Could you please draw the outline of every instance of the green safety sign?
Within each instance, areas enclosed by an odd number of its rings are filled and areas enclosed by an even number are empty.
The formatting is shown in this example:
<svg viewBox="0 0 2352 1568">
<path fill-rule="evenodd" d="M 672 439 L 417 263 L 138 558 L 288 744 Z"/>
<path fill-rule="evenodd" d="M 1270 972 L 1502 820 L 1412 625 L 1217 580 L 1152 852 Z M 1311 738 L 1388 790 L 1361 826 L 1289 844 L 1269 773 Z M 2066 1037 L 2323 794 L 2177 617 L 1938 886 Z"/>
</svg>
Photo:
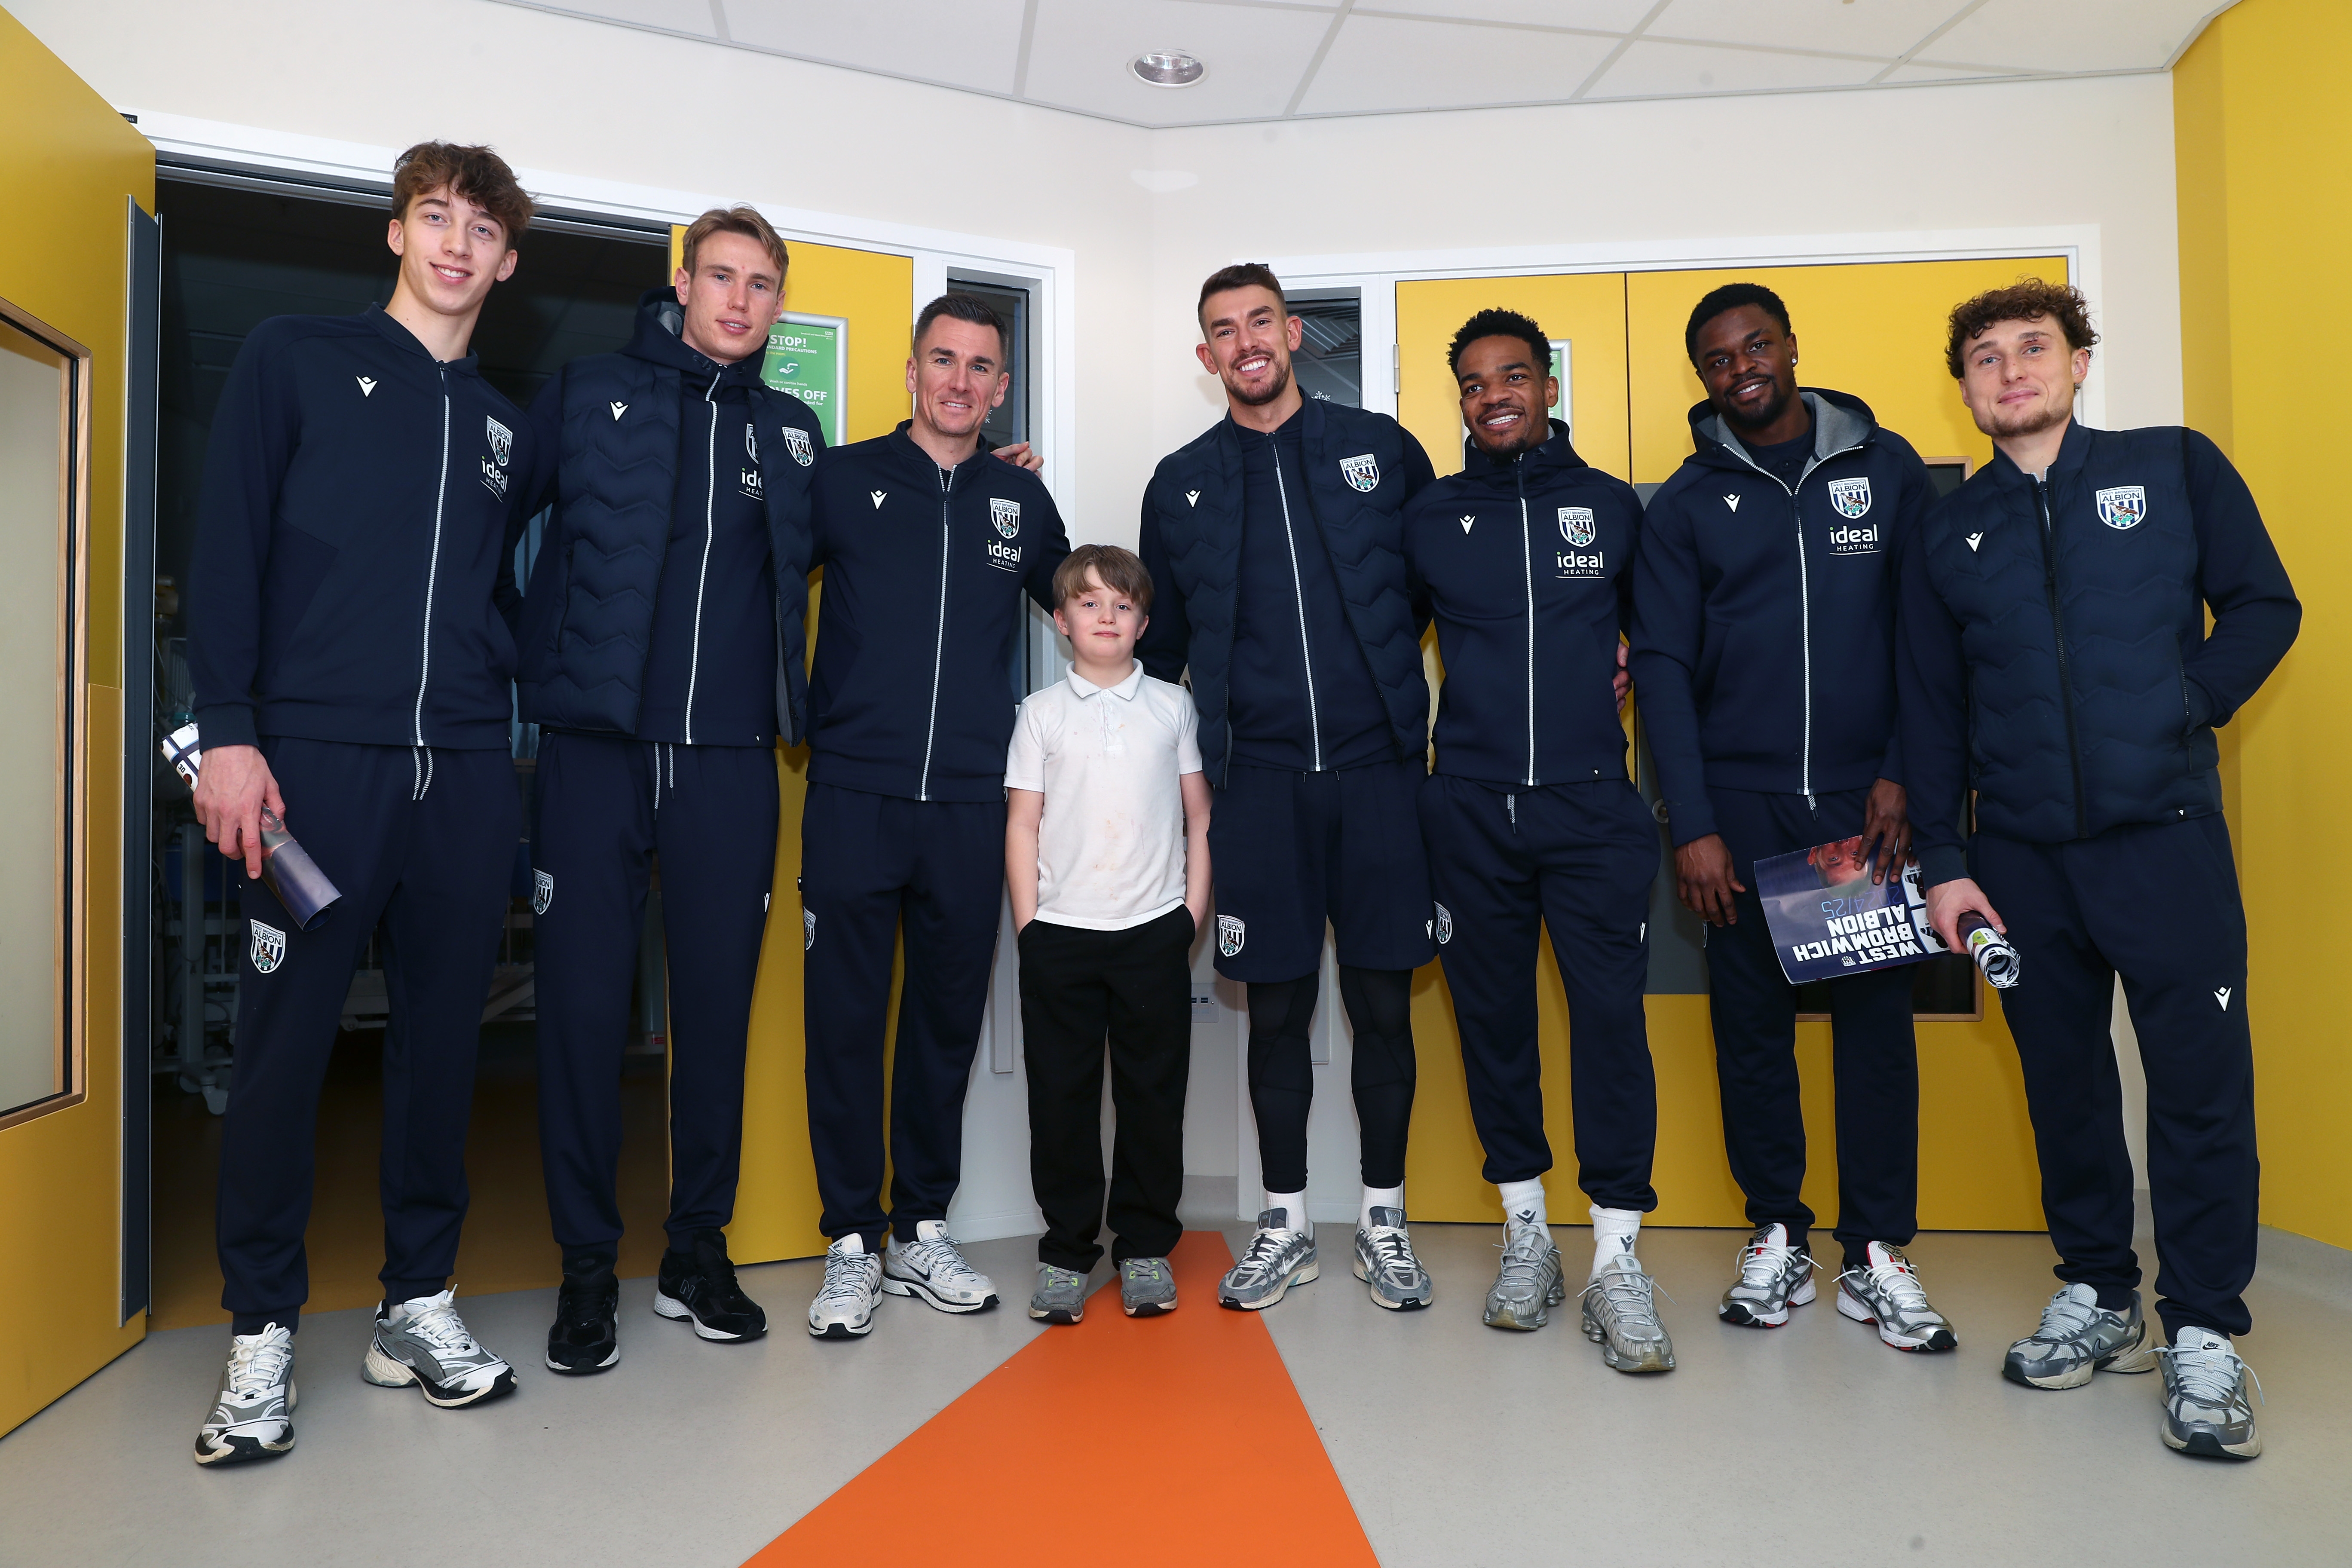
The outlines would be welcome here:
<svg viewBox="0 0 2352 1568">
<path fill-rule="evenodd" d="M 769 387 L 796 395 L 815 413 L 826 446 L 840 446 L 843 438 L 843 406 L 845 374 L 845 321 L 836 318 L 786 315 L 772 328 L 761 368 L 761 378 Z"/>
</svg>

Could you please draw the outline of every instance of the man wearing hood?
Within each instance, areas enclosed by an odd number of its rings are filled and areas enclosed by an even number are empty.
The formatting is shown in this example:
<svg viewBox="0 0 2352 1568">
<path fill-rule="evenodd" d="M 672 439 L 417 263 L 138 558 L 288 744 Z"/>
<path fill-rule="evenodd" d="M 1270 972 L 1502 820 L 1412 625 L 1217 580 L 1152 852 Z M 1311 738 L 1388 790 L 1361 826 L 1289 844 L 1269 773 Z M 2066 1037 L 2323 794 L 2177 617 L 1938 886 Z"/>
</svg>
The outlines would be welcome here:
<svg viewBox="0 0 2352 1568">
<path fill-rule="evenodd" d="M 1856 397 L 1797 385 L 1798 344 L 1785 306 L 1768 288 L 1734 282 L 1704 296 L 1686 324 L 1686 351 L 1709 395 L 1690 413 L 1696 451 L 1650 501 L 1635 577 L 1631 664 L 1675 841 L 1677 896 L 1713 927 L 1708 946 L 1712 1016 L 1727 1156 L 1755 1228 L 1718 1311 L 1729 1324 L 1775 1328 L 1814 1296 L 1808 1233 L 1813 1216 L 1800 1196 L 1807 1153 L 1794 1050 L 1795 993 L 1779 963 L 1754 888 L 1756 860 L 1860 835 L 1874 853 L 1874 877 L 1898 874 L 1910 844 L 1895 721 L 1893 647 L 1897 556 L 1932 497 L 1923 462 Z M 1839 1174 L 1839 1310 L 1900 1350 L 1949 1351 L 1957 1341 L 1902 1250 L 1916 1230 L 1917 1075 L 1908 965 L 1830 981 Z"/>
<path fill-rule="evenodd" d="M 1547 409 L 1559 400 L 1545 333 L 1527 316 L 1488 309 L 1466 321 L 1449 349 L 1467 431 L 1464 469 L 1416 494 L 1404 514 L 1404 550 L 1415 599 L 1434 616 L 1444 674 L 1436 724 L 1436 764 L 1419 798 L 1435 903 L 1435 936 L 1455 1005 L 1473 1118 L 1506 1210 L 1505 1258 L 1484 1313 L 1490 1327 L 1537 1330 L 1566 1295 L 1560 1258 L 1548 1230 L 1542 1177 L 1553 1163 L 1543 1123 L 1535 980 L 1539 923 L 1549 928 L 1568 994 L 1578 1182 L 1591 1199 L 1596 1246 L 1581 1316 L 1610 1367 L 1629 1373 L 1671 1371 L 1674 1353 L 1634 1249 L 1642 1215 L 1657 1206 L 1650 1178 L 1658 1118 L 1643 1006 L 1648 895 L 1658 868 L 1655 826 L 1627 776 L 1617 681 L 1643 511 L 1632 486 L 1585 463 Z"/>
<path fill-rule="evenodd" d="M 554 460 L 545 501 L 555 502 L 526 597 L 520 685 L 521 717 L 541 725 L 533 850 L 542 1161 L 552 1223 L 565 1267 L 546 1363 L 558 1373 L 593 1373 L 615 1364 L 621 1059 L 652 861 L 660 858 L 671 1000 L 670 1209 L 654 1310 L 717 1342 L 763 1335 L 764 1313 L 738 1288 L 721 1229 L 731 1218 L 740 1163 L 746 1033 L 772 881 L 780 804 L 773 746 L 799 742 L 803 722 L 808 474 L 823 442 L 812 410 L 760 381 L 761 357 L 783 301 L 786 246 L 753 207 L 707 212 L 688 228 L 674 288 L 646 294 L 627 348 L 570 363 L 535 398 L 530 422 Z"/>
</svg>

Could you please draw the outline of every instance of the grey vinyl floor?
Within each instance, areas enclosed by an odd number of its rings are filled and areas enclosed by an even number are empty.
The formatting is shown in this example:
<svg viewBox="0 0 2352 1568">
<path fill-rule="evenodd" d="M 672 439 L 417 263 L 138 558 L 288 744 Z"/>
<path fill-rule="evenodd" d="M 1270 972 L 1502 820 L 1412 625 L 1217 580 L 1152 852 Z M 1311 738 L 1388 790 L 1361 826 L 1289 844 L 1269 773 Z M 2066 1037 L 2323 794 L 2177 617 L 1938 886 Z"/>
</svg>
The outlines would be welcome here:
<svg viewBox="0 0 2352 1568">
<path fill-rule="evenodd" d="M 1927 1235 L 1911 1252 L 1962 1342 L 1949 1356 L 1901 1355 L 1821 1300 L 1773 1332 L 1722 1327 L 1712 1311 L 1740 1237 L 1731 1231 L 1649 1230 L 1641 1251 L 1666 1289 L 1679 1369 L 1641 1379 L 1611 1373 L 1577 1330 L 1573 1303 L 1539 1334 L 1498 1333 L 1477 1320 L 1499 1232 L 1481 1226 L 1415 1227 L 1440 1296 L 1426 1313 L 1381 1312 L 1347 1274 L 1347 1228 L 1325 1226 L 1326 1273 L 1264 1317 L 1380 1560 L 1390 1568 L 1556 1564 L 2341 1564 L 2352 1562 L 2351 1274 L 2344 1254 L 2268 1234 L 2245 1353 L 2266 1382 L 2265 1457 L 2245 1466 L 2188 1461 L 2157 1440 L 2158 1378 L 2105 1376 L 2065 1394 L 2021 1390 L 1998 1377 L 2000 1354 L 2053 1288 L 2040 1236 Z M 738 1564 L 1042 1331 L 1019 1310 L 1034 1252 L 1009 1239 L 968 1249 L 1014 1299 L 1012 1310 L 953 1319 L 892 1298 L 862 1343 L 813 1342 L 796 1326 L 820 1267 L 809 1261 L 743 1270 L 782 1331 L 750 1346 L 709 1346 L 649 1312 L 650 1280 L 624 1284 L 624 1363 L 603 1377 L 562 1381 L 536 1361 L 553 1292 L 520 1291 L 465 1300 L 469 1324 L 522 1369 L 518 1396 L 478 1410 L 448 1413 L 358 1380 L 368 1315 L 343 1311 L 305 1320 L 298 1366 L 300 1447 L 283 1461 L 215 1474 L 187 1457 L 224 1350 L 217 1327 L 160 1332 L 0 1443 L 0 1564 Z M 945 1555 L 877 1520 L 874 1563 L 1001 1561 Z M 1109 1538 L 1092 1529 L 1035 1561 L 1096 1556 Z M 1587 1231 L 1557 1228 L 1572 1271 L 1590 1251 Z M 1149 1443 L 1138 1444 L 1139 1495 L 1151 1496 Z M 1235 1520 L 1236 1561 L 1246 1561 L 1247 1521 Z"/>
</svg>

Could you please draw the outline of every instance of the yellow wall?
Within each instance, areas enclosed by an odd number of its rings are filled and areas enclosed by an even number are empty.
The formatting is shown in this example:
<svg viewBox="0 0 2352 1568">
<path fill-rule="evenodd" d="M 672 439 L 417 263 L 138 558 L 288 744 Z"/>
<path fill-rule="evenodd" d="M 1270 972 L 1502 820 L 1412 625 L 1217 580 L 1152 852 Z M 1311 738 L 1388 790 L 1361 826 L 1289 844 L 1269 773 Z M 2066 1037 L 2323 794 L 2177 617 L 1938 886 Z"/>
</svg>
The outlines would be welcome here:
<svg viewBox="0 0 2352 1568">
<path fill-rule="evenodd" d="M 2242 0 L 2210 26 L 2174 70 L 2186 420 L 2227 450 L 2250 484 L 2305 608 L 2299 643 L 2222 736 L 2252 950 L 2247 992 L 2256 1057 L 2265 1224 L 2352 1247 L 2352 1069 L 2338 982 L 2344 967 L 2334 890 L 2352 859 L 2352 822 L 2344 812 L 2345 781 L 2352 767 L 2352 721 L 2341 691 L 2352 648 L 2344 605 L 2352 589 L 2352 541 L 2344 530 L 2340 398 L 2312 329 L 2334 316 L 2352 242 L 2352 135 L 2339 101 L 2352 62 L 2352 10 L 2336 0 Z"/>
<path fill-rule="evenodd" d="M 0 1433 L 11 1428 L 142 1337 L 144 1317 L 118 1327 L 121 1150 L 121 873 L 122 474 L 128 197 L 153 210 L 152 147 L 7 14 L 0 11 L 0 206 L 13 216 L 0 226 L 0 297 L 90 349 L 92 373 L 87 563 L 88 592 L 82 802 L 88 826 L 79 852 L 78 957 L 85 992 L 86 1098 L 79 1103 L 0 1131 L 0 1277 L 20 1287 L 0 1291 Z"/>
</svg>

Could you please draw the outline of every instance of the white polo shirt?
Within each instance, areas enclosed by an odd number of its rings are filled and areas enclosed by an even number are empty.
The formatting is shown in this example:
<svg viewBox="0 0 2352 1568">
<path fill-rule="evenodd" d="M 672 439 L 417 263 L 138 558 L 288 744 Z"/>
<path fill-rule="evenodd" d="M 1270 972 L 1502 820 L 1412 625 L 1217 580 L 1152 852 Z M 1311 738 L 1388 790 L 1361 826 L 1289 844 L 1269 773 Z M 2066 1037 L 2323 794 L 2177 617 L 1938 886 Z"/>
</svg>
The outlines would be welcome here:
<svg viewBox="0 0 2352 1568">
<path fill-rule="evenodd" d="M 1098 688 L 1073 668 L 1065 680 L 1029 695 L 1020 706 L 1009 750 L 1005 785 L 1045 795 L 1038 846 L 1038 916 L 1057 924 L 1103 931 L 1129 929 L 1162 916 L 1184 902 L 1186 846 L 1180 775 L 1203 770 L 1196 741 L 1197 712 L 1187 690 L 1147 676 L 1139 663 L 1116 688 Z"/>
</svg>

